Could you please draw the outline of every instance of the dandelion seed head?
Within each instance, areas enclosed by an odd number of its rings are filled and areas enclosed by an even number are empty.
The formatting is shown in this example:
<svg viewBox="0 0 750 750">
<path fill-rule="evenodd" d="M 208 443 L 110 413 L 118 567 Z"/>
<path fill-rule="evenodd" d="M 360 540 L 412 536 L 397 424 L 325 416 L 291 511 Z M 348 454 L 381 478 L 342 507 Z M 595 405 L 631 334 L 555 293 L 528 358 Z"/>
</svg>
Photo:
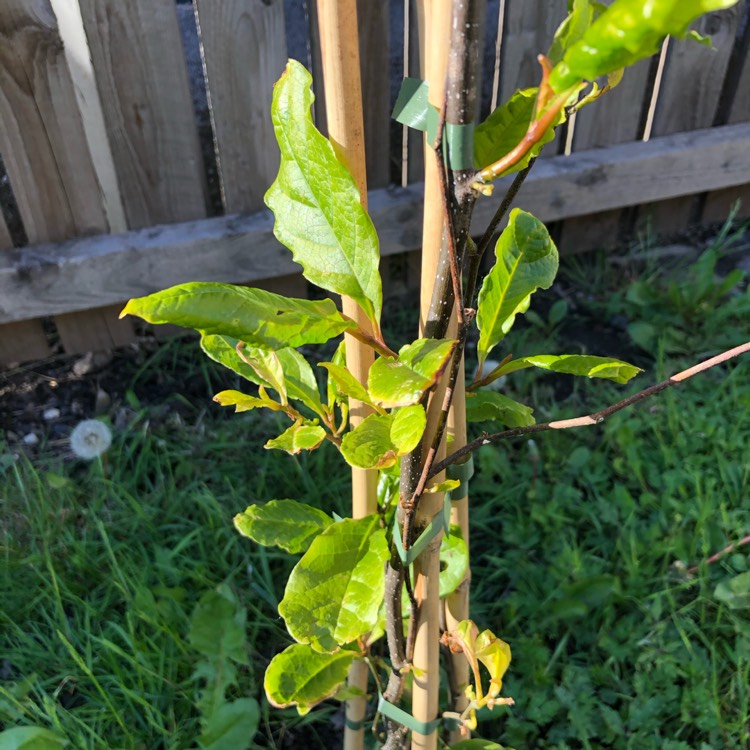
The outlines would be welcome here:
<svg viewBox="0 0 750 750">
<path fill-rule="evenodd" d="M 90 419 L 80 422 L 70 434 L 70 446 L 74 454 L 78 457 L 85 460 L 92 460 L 100 456 L 110 447 L 112 440 L 112 434 L 108 426 L 99 420 Z"/>
</svg>

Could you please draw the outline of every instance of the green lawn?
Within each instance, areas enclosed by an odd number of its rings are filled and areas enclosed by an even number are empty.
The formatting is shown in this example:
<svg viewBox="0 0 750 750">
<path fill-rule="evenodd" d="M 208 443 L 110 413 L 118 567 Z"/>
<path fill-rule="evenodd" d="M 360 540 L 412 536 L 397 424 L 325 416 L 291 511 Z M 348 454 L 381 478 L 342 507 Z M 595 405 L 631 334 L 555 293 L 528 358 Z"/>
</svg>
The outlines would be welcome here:
<svg viewBox="0 0 750 750">
<path fill-rule="evenodd" d="M 750 746 L 750 544 L 691 575 L 687 569 L 750 532 L 750 361 L 746 358 L 710 372 L 595 426 L 482 449 L 472 484 L 472 617 L 511 643 L 514 657 L 503 688 L 517 703 L 480 723 L 480 735 L 517 749 L 739 750 Z M 297 458 L 259 448 L 285 426 L 272 417 L 224 414 L 208 400 L 220 376 L 211 363 L 198 365 L 194 342 L 173 343 L 134 374 L 129 401 L 134 417 L 116 436 L 105 463 L 82 464 L 44 455 L 33 464 L 0 448 L 0 503 L 2 507 L 0 618 L 0 728 L 33 724 L 53 729 L 75 748 L 193 748 L 201 731 L 198 701 L 207 674 L 190 633 L 190 617 L 201 597 L 226 582 L 246 616 L 244 654 L 226 698 L 256 697 L 262 705 L 255 748 L 335 748 L 342 716 L 333 702 L 303 717 L 269 708 L 261 689 L 265 664 L 290 641 L 276 610 L 293 559 L 243 540 L 233 529 L 231 517 L 252 502 L 291 497 L 346 514 L 349 476 L 331 445 Z M 703 293 L 682 275 L 671 276 L 684 294 L 676 299 L 667 280 L 652 273 L 636 304 L 626 305 L 631 286 L 605 276 L 589 289 L 566 287 L 571 304 L 550 313 L 556 290 L 537 307 L 542 312 L 514 338 L 514 354 L 582 349 L 570 332 L 631 311 L 626 330 L 616 336 L 606 327 L 598 338 L 613 351 L 588 349 L 587 353 L 619 355 L 624 346 L 647 371 L 627 387 L 526 371 L 509 376 L 508 394 L 535 407 L 536 419 L 575 416 L 599 409 L 720 348 L 747 338 L 750 304 L 740 281 L 717 293 L 712 268 L 699 273 Z M 143 401 L 139 391 L 154 373 L 170 371 L 173 377 L 206 380 L 205 399 L 180 400 L 180 419 L 152 419 L 162 405 Z M 592 274 L 579 260 L 570 273 Z"/>
</svg>

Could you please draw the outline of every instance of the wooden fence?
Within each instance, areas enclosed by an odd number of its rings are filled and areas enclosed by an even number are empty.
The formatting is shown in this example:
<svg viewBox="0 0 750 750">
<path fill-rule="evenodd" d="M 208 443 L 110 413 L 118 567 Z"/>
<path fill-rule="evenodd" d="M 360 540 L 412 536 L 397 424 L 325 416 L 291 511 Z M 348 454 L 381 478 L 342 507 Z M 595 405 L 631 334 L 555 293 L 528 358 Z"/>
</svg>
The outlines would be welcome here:
<svg viewBox="0 0 750 750">
<path fill-rule="evenodd" d="M 123 300 L 187 280 L 244 281 L 303 295 L 305 287 L 288 252 L 273 239 L 271 217 L 263 208 L 263 193 L 275 177 L 278 157 L 269 115 L 271 90 L 290 53 L 298 57 L 321 79 L 314 1 L 285 3 L 281 0 L 193 0 L 204 74 L 197 82 L 188 76 L 181 23 L 193 24 L 174 0 L 0 0 L 0 204 L 0 365 L 126 344 L 134 338 L 133 322 L 116 318 Z M 735 198 L 745 198 L 744 215 L 750 213 L 750 86 L 748 1 L 706 17 L 699 28 L 713 37 L 714 50 L 689 42 L 669 42 L 655 59 L 639 63 L 602 105 L 582 110 L 534 169 L 517 202 L 552 223 L 562 250 L 573 251 L 610 244 L 648 221 L 656 233 L 682 231 L 688 223 L 722 221 Z M 414 250 L 420 244 L 421 142 L 390 122 L 390 110 L 402 74 L 419 75 L 418 0 L 359 1 L 370 207 L 385 257 Z M 519 87 L 534 85 L 539 75 L 535 55 L 548 48 L 554 29 L 565 13 L 566 0 L 489 0 L 481 116 Z M 481 199 L 474 216 L 478 227 L 489 219 L 497 199 Z M 204 85 L 210 102 L 210 121 L 193 103 Z M 314 116 L 324 130 L 323 92 L 318 89 Z"/>
</svg>

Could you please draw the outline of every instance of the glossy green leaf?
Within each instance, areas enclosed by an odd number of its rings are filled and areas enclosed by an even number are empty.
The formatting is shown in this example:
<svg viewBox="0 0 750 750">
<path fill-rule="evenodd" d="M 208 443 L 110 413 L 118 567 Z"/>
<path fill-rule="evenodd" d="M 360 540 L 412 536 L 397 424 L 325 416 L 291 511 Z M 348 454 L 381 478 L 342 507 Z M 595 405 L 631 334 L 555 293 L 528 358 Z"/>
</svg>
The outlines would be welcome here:
<svg viewBox="0 0 750 750">
<path fill-rule="evenodd" d="M 200 653 L 212 660 L 221 660 L 230 659 L 241 664 L 249 664 L 245 646 L 246 640 L 245 629 L 246 611 L 239 603 L 229 587 L 222 583 L 214 590 L 206 592 L 200 599 L 192 614 L 188 638 L 191 645 Z"/>
<path fill-rule="evenodd" d="M 329 374 L 329 378 L 334 382 L 338 393 L 349 398 L 355 399 L 376 408 L 364 386 L 344 367 L 337 365 L 332 362 L 323 362 L 319 366 L 326 368 Z"/>
<path fill-rule="evenodd" d="M 436 340 L 423 338 L 401 348 L 396 359 L 389 357 L 378 358 L 371 367 L 368 378 L 368 390 L 373 400 L 382 407 L 389 408 L 417 404 L 428 389 L 436 383 L 449 362 L 456 344 L 455 340 L 447 339 Z"/>
<path fill-rule="evenodd" d="M 491 680 L 488 692 L 489 697 L 496 697 L 502 690 L 502 679 L 511 662 L 511 651 L 508 644 L 496 636 L 489 630 L 484 630 L 477 637 L 474 645 L 477 658 L 489 671 Z"/>
<path fill-rule="evenodd" d="M 271 501 L 262 505 L 251 505 L 243 512 L 236 515 L 233 520 L 236 528 L 241 534 L 264 546 L 278 546 L 290 553 L 295 554 L 305 551 L 315 537 L 333 523 L 332 519 L 322 511 L 294 500 L 285 499 Z"/>
<path fill-rule="evenodd" d="M 286 383 L 282 366 L 276 351 L 242 345 L 238 352 L 238 356 L 254 370 L 257 378 L 277 391 L 283 404 L 287 405 L 288 399 Z"/>
<path fill-rule="evenodd" d="M 517 402 L 499 393 L 489 390 L 480 390 L 474 393 L 468 393 L 466 399 L 466 418 L 468 422 L 498 421 L 503 425 L 511 428 L 528 426 L 534 424 L 533 409 Z"/>
<path fill-rule="evenodd" d="M 362 468 L 373 468 L 384 469 L 394 465 L 400 457 L 412 451 L 418 445 L 426 426 L 426 417 L 424 409 L 421 405 L 417 404 L 397 410 L 390 414 L 369 416 L 353 430 L 344 435 L 341 446 L 342 455 L 351 466 Z"/>
<path fill-rule="evenodd" d="M 249 381 L 257 385 L 270 385 L 259 377 L 253 368 L 240 358 L 236 350 L 238 340 L 228 336 L 213 334 L 201 335 L 200 346 L 204 353 L 211 359 L 227 368 Z"/>
<path fill-rule="evenodd" d="M 286 390 L 289 399 L 301 402 L 319 416 L 324 415 L 317 381 L 311 365 L 300 352 L 293 348 L 289 347 L 276 352 L 283 373 Z"/>
<path fill-rule="evenodd" d="M 535 355 L 509 361 L 496 371 L 497 377 L 530 367 L 535 367 L 561 373 L 605 379 L 622 384 L 626 383 L 642 370 L 636 366 L 611 358 L 583 355 Z"/>
<path fill-rule="evenodd" d="M 267 449 L 276 449 L 283 450 L 293 455 L 300 453 L 303 450 L 313 450 L 319 446 L 325 438 L 326 434 L 325 430 L 319 425 L 304 421 L 298 421 L 276 438 L 268 440 L 264 447 Z"/>
<path fill-rule="evenodd" d="M 516 91 L 508 100 L 498 107 L 481 123 L 475 128 L 474 147 L 474 161 L 477 169 L 481 169 L 495 162 L 513 150 L 521 141 L 525 135 L 534 115 L 538 86 Z M 527 166 L 531 159 L 536 157 L 547 143 L 554 139 L 554 130 L 565 117 L 562 111 L 555 121 L 521 160 L 497 176 L 502 176 L 522 170 Z"/>
<path fill-rule="evenodd" d="M 342 398 L 334 379 L 329 376 L 327 380 L 327 401 L 329 408 L 333 408 L 335 401 L 341 402 Z M 333 365 L 342 368 L 346 368 L 346 343 L 343 339 L 338 346 L 331 361 Z"/>
<path fill-rule="evenodd" d="M 274 87 L 272 113 L 275 132 L 281 152 L 281 163 L 278 177 L 266 194 L 265 202 L 275 215 L 274 235 L 293 252 L 295 260 L 303 266 L 305 277 L 319 287 L 354 299 L 378 328 L 382 304 L 382 292 L 379 271 L 379 244 L 373 224 L 360 202 L 360 196 L 354 180 L 343 164 L 338 161 L 331 143 L 317 131 L 312 121 L 310 109 L 314 99 L 311 89 L 312 77 L 300 63 L 290 60 L 285 72 Z"/>
<path fill-rule="evenodd" d="M 440 551 L 439 596 L 443 598 L 453 593 L 463 581 L 468 569 L 469 559 L 469 550 L 461 535 L 459 526 L 451 526 L 451 536 L 444 536 L 441 542 Z"/>
<path fill-rule="evenodd" d="M 279 403 L 266 396 L 255 397 L 233 390 L 226 390 L 214 395 L 213 400 L 222 406 L 235 406 L 235 412 L 238 413 L 249 411 L 258 408 L 267 408 L 277 411 L 284 411 L 285 407 Z"/>
<path fill-rule="evenodd" d="M 136 315 L 153 324 L 170 323 L 192 328 L 203 334 L 217 334 L 232 337 L 250 345 L 274 350 L 314 343 L 323 343 L 355 326 L 344 319 L 331 299 L 311 301 L 284 297 L 263 290 L 210 282 L 194 282 L 179 285 L 145 297 L 130 300 L 121 313 L 121 317 L 127 314 Z"/>
<path fill-rule="evenodd" d="M 265 673 L 264 686 L 268 700 L 274 706 L 281 708 L 296 706 L 299 713 L 303 716 L 314 706 L 324 700 L 336 695 L 341 685 L 346 681 L 349 669 L 357 654 L 351 651 L 341 650 L 335 653 L 320 653 L 303 644 L 294 644 L 272 659 Z"/>
<path fill-rule="evenodd" d="M 478 345 L 478 358 L 481 365 L 495 345 L 501 341 L 511 328 L 517 314 L 525 312 L 528 308 L 531 294 L 539 288 L 548 289 L 553 282 L 558 268 L 558 252 L 543 223 L 532 215 L 519 209 L 515 209 L 510 214 L 509 223 L 498 240 L 495 249 L 496 263 L 485 278 L 480 293 L 476 320 L 480 333 Z"/>
<path fill-rule="evenodd" d="M 633 64 L 639 60 L 657 53 L 666 35 L 685 37 L 689 32 L 689 25 L 701 15 L 710 11 L 731 7 L 736 4 L 736 0 L 623 0 L 615 0 L 593 23 L 578 41 L 566 50 L 562 60 L 555 66 L 550 77 L 550 84 L 555 91 L 560 92 L 582 80 L 592 80 Z"/>
<path fill-rule="evenodd" d="M 13 727 L 0 732 L 0 750 L 57 750 L 68 745 L 68 741 L 46 728 L 35 726 Z"/>
<path fill-rule="evenodd" d="M 217 708 L 205 721 L 202 733 L 198 740 L 201 750 L 248 750 L 256 746 L 253 739 L 257 731 L 260 719 L 260 708 L 257 701 L 252 698 L 240 698 L 233 701 L 221 703 Z"/>
<path fill-rule="evenodd" d="M 307 551 L 292 571 L 279 610 L 291 635 L 300 643 L 308 643 L 317 651 L 337 651 L 341 645 L 353 642 L 370 631 L 377 621 L 379 607 L 383 598 L 385 581 L 383 567 L 389 553 L 384 531 L 380 528 L 378 515 L 357 519 L 345 519 L 330 526 L 315 538 Z"/>
<path fill-rule="evenodd" d="M 566 51 L 581 39 L 595 18 L 595 7 L 591 0 L 573 0 L 569 14 L 556 30 L 550 50 L 547 55 L 550 61 L 554 65 L 561 61 Z"/>
</svg>

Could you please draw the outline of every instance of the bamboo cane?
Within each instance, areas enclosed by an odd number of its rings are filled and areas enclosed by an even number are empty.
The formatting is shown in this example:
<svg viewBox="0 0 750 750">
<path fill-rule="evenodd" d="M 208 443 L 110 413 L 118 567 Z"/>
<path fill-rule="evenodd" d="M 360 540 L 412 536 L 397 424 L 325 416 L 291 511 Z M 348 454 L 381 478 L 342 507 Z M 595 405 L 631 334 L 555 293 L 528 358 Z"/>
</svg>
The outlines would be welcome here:
<svg viewBox="0 0 750 750">
<path fill-rule="evenodd" d="M 318 19 L 325 91 L 328 134 L 338 157 L 349 169 L 359 189 L 362 205 L 367 209 L 367 186 L 356 0 L 318 0 Z M 356 519 L 377 512 L 377 471 L 352 468 L 352 515 Z M 358 697 L 347 700 L 344 750 L 361 750 L 364 746 L 364 730 L 361 724 L 365 717 L 366 697 Z M 366 384 L 368 372 L 374 358 L 373 350 L 347 334 L 346 339 L 346 360 L 348 369 L 360 383 Z M 364 660 L 353 663 L 349 676 L 348 685 L 367 694 L 368 670 Z M 351 299 L 344 297 L 342 301 L 344 313 L 355 320 L 365 330 L 370 331 L 371 327 L 360 307 Z M 350 424 L 353 429 L 370 413 L 369 406 L 350 399 Z"/>
<path fill-rule="evenodd" d="M 433 542 L 414 563 L 414 590 L 418 606 L 413 663 L 415 676 L 412 697 L 412 713 L 415 719 L 426 722 L 434 720 L 438 714 L 440 670 L 439 664 L 440 612 L 439 585 L 439 549 L 442 535 L 438 535 Z M 421 289 L 421 328 L 423 332 L 431 301 L 443 236 L 443 211 L 436 155 L 429 143 L 425 146 L 425 197 L 423 229 Z M 423 47 L 425 51 L 425 79 L 429 85 L 429 102 L 441 110 L 443 104 L 450 32 L 451 0 L 434 0 L 425 7 L 426 43 Z M 416 519 L 416 528 L 426 525 L 442 509 L 443 495 L 429 494 L 421 499 Z M 428 407 L 428 425 L 425 435 L 426 445 L 432 438 L 435 422 L 442 402 L 442 392 L 439 388 L 432 398 Z M 437 746 L 438 732 L 425 735 L 414 732 L 412 738 L 412 749 L 435 750 Z"/>
</svg>

